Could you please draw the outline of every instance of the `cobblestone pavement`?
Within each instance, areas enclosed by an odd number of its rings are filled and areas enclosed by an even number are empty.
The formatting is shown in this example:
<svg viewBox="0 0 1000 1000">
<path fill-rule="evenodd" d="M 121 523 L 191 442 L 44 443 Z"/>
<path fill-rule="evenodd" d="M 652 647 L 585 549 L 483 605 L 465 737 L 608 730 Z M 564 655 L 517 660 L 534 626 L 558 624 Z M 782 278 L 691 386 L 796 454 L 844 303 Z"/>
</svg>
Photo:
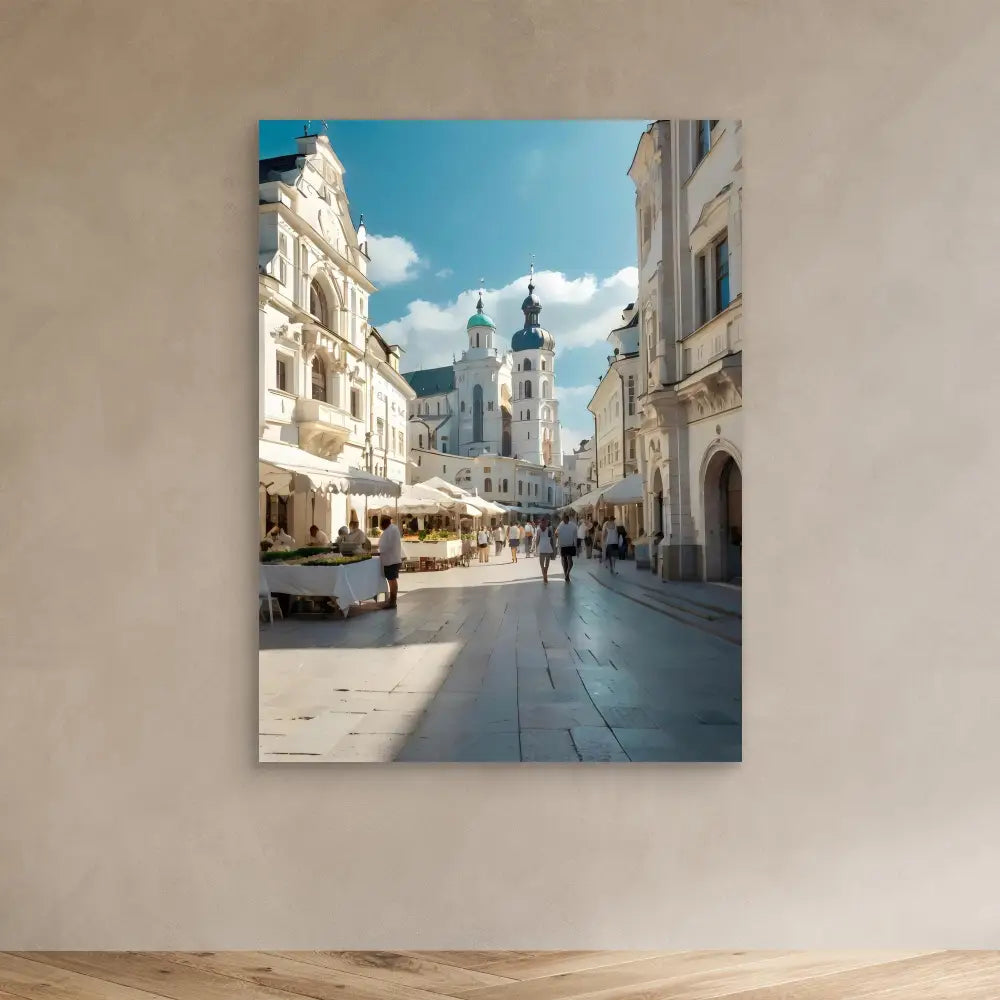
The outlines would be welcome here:
<svg viewBox="0 0 1000 1000">
<path fill-rule="evenodd" d="M 401 576 L 399 609 L 384 612 L 371 603 L 354 609 L 348 619 L 298 618 L 263 626 L 260 633 L 260 761 L 410 761 L 518 762 L 739 761 L 741 756 L 741 650 L 729 636 L 715 634 L 652 600 L 644 602 L 595 578 L 586 560 L 579 562 L 568 585 L 554 564 L 548 585 L 542 583 L 537 558 L 522 558 L 513 566 L 505 552 L 488 564 Z"/>
</svg>

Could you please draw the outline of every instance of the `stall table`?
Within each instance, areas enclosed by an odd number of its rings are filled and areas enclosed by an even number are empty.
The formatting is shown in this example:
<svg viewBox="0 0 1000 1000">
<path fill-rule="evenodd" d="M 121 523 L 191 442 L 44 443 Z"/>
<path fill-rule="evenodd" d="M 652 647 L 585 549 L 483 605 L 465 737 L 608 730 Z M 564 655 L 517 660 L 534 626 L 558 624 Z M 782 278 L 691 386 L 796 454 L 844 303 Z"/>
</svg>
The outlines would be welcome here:
<svg viewBox="0 0 1000 1000">
<path fill-rule="evenodd" d="M 388 594 L 388 584 L 384 576 L 380 561 L 376 556 L 359 562 L 336 566 L 303 565 L 272 563 L 261 564 L 261 574 L 271 594 L 288 594 L 293 596 L 326 597 L 334 599 L 343 616 L 347 617 L 351 605 L 368 600 L 376 600 L 379 594 Z"/>
</svg>

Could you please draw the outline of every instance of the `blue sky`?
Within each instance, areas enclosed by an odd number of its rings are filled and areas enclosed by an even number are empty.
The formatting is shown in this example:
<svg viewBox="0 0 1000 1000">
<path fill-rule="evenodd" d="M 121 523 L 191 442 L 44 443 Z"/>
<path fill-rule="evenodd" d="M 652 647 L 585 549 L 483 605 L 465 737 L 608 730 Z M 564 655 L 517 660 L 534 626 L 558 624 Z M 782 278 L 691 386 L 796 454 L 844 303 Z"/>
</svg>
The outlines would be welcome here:
<svg viewBox="0 0 1000 1000">
<path fill-rule="evenodd" d="M 480 278 L 484 279 L 486 311 L 497 323 L 499 343 L 507 345 L 522 320 L 518 305 L 525 294 L 530 255 L 534 255 L 537 291 L 542 304 L 541 322 L 556 339 L 556 379 L 566 451 L 594 430 L 586 404 L 607 364 L 607 332 L 620 321 L 620 312 L 636 296 L 634 187 L 626 174 L 646 121 L 330 121 L 326 125 L 331 144 L 346 169 L 345 184 L 355 225 L 363 212 L 370 239 L 371 277 L 380 290 L 370 299 L 370 319 L 388 340 L 404 346 L 403 370 L 447 363 L 466 346 L 465 322 L 473 310 Z M 260 154 L 263 158 L 293 152 L 305 120 L 261 121 Z M 313 120 L 311 132 L 323 123 Z"/>
</svg>

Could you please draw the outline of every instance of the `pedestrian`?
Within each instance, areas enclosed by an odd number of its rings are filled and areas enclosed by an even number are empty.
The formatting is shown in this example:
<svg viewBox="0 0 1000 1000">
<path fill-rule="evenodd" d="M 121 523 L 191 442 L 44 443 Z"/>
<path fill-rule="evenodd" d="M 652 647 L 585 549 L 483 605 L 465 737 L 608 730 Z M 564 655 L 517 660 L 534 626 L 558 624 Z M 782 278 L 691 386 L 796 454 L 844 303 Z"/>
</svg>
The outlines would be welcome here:
<svg viewBox="0 0 1000 1000">
<path fill-rule="evenodd" d="M 569 513 L 564 513 L 562 522 L 558 526 L 556 533 L 564 574 L 565 581 L 570 583 L 570 577 L 573 565 L 573 559 L 577 549 L 576 543 L 577 539 L 577 525 L 569 519 Z"/>
<path fill-rule="evenodd" d="M 520 541 L 520 528 L 517 523 L 513 523 L 509 526 L 508 533 L 508 543 L 511 553 L 511 563 L 517 563 L 518 548 Z"/>
<path fill-rule="evenodd" d="M 379 538 L 379 557 L 384 576 L 388 583 L 389 591 L 388 599 L 383 605 L 383 610 L 391 610 L 397 608 L 398 586 L 398 577 L 403 558 L 401 533 L 389 515 L 383 515 L 380 520 L 381 534 Z"/>
<path fill-rule="evenodd" d="M 535 528 L 530 518 L 524 526 L 524 551 L 526 556 L 532 556 Z"/>
<path fill-rule="evenodd" d="M 614 559 L 619 549 L 618 527 L 612 510 L 603 526 L 602 539 L 604 556 L 607 561 L 608 567 L 612 574 L 616 573 L 614 566 Z"/>
<path fill-rule="evenodd" d="M 628 551 L 628 540 L 627 531 L 624 525 L 619 524 L 617 527 L 617 532 L 619 544 L 619 559 L 624 561 L 627 557 Z"/>
<path fill-rule="evenodd" d="M 536 543 L 540 568 L 542 573 L 543 583 L 548 583 L 548 572 L 551 560 L 555 550 L 555 543 L 552 528 L 547 518 L 543 518 L 536 534 Z"/>
<path fill-rule="evenodd" d="M 505 538 L 505 532 L 502 525 L 498 524 L 493 533 L 493 539 L 495 543 L 495 555 L 499 556 L 502 550 Z"/>
<path fill-rule="evenodd" d="M 478 546 L 479 562 L 484 564 L 488 562 L 489 537 L 489 533 L 483 525 L 479 530 L 477 538 Z"/>
<path fill-rule="evenodd" d="M 582 553 L 584 542 L 583 531 L 578 517 L 575 513 L 572 518 L 577 529 L 577 550 L 576 554 L 577 558 L 582 557 Z"/>
</svg>

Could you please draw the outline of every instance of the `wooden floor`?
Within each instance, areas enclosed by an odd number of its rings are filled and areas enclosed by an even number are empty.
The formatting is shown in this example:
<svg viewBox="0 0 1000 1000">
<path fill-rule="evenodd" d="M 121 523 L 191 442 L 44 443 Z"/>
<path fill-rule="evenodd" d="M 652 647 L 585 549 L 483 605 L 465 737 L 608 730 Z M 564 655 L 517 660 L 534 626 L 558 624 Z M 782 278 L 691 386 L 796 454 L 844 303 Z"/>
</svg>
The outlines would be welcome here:
<svg viewBox="0 0 1000 1000">
<path fill-rule="evenodd" d="M 587 952 L 388 952 L 0 953 L 0 998 L 33 1000 L 148 1000 L 152 997 L 179 1000 L 335 1000 L 599 1000 L 706 1000 L 711 997 L 750 1000 L 996 1000 L 1000 997 L 1000 952 Z"/>
</svg>

